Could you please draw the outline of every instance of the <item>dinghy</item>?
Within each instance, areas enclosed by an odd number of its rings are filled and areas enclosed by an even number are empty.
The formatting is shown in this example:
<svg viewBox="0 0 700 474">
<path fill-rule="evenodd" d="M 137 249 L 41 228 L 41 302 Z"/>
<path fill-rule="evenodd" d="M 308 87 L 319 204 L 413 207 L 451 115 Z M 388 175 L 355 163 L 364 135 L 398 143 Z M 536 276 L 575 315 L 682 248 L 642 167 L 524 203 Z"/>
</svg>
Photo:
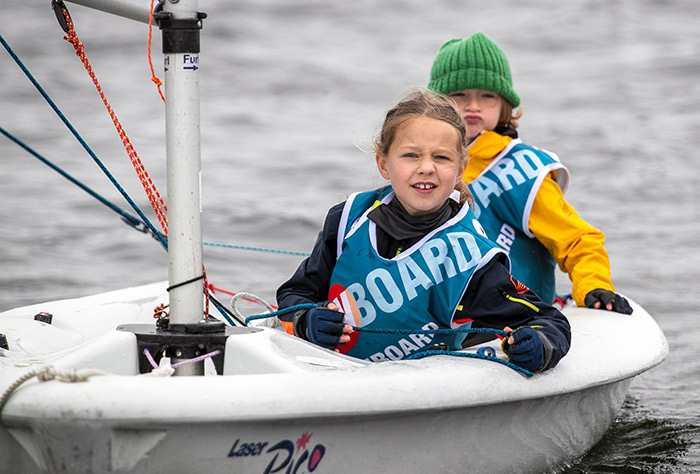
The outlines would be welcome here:
<svg viewBox="0 0 700 474">
<path fill-rule="evenodd" d="M 572 349 L 556 368 L 529 378 L 493 361 L 441 355 L 412 360 L 371 363 L 328 351 L 270 327 L 228 328 L 224 343 L 208 342 L 202 352 L 221 347 L 221 363 L 207 359 L 203 376 L 142 375 L 139 337 L 155 332 L 153 309 L 167 299 L 165 282 L 82 298 L 44 303 L 0 313 L 0 330 L 8 340 L 0 358 L 0 391 L 5 392 L 16 381 L 32 377 L 8 393 L 0 417 L 0 473 L 27 473 L 121 472 L 142 473 L 204 472 L 208 473 L 405 472 L 542 472 L 556 469 L 584 454 L 600 439 L 613 422 L 633 377 L 662 362 L 668 350 L 665 338 L 652 317 L 635 302 L 633 316 L 569 306 L 564 309 L 572 328 Z"/>
<path fill-rule="evenodd" d="M 31 473 L 307 473 L 538 472 L 559 470 L 589 450 L 612 424 L 633 378 L 662 362 L 669 351 L 665 337 L 652 317 L 632 300 L 632 316 L 567 305 L 563 310 L 572 325 L 572 348 L 556 368 L 530 377 L 508 365 L 498 346 L 484 345 L 452 354 L 439 353 L 419 359 L 372 363 L 323 349 L 286 333 L 271 317 L 232 326 L 213 316 L 202 320 L 201 243 L 197 179 L 199 163 L 196 88 L 198 34 L 202 19 L 193 0 L 165 3 L 164 9 L 170 16 L 161 25 L 167 45 L 166 102 L 169 178 L 169 253 L 171 257 L 169 281 L 74 299 L 42 303 L 0 313 L 0 474 Z M 102 9 L 140 20 L 147 16 L 132 2 L 124 13 L 112 1 L 80 0 L 81 4 L 105 4 Z M 170 317 L 154 317 L 154 309 L 169 303 Z"/>
</svg>

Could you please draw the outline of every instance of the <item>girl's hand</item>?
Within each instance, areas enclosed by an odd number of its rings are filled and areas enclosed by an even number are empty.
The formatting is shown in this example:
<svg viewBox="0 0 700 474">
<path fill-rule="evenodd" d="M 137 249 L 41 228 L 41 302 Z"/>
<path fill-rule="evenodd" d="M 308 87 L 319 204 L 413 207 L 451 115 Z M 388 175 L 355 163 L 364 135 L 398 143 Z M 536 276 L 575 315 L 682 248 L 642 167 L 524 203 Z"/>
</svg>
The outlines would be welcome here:
<svg viewBox="0 0 700 474">
<path fill-rule="evenodd" d="M 502 342 L 502 349 L 508 356 L 511 362 L 523 368 L 534 372 L 539 370 L 545 364 L 544 350 L 544 346 L 541 338 L 536 330 L 530 327 L 521 327 L 513 331 L 509 327 L 505 327 L 503 331 L 510 332 L 510 336 Z"/>
<path fill-rule="evenodd" d="M 330 303 L 325 306 L 317 307 L 309 310 L 306 315 L 306 335 L 308 340 L 315 344 L 328 349 L 335 349 L 339 343 L 344 342 L 343 337 L 349 340 L 349 336 L 345 335 L 344 313 L 338 311 L 337 305 Z"/>
<path fill-rule="evenodd" d="M 339 345 L 350 341 L 350 336 L 348 335 L 354 331 L 352 325 L 345 324 L 342 329 L 342 334 L 339 340 Z M 337 305 L 333 303 L 329 303 L 327 306 L 328 309 L 336 311 L 340 311 L 340 309 Z M 334 350 L 338 353 L 338 348 Z"/>
</svg>

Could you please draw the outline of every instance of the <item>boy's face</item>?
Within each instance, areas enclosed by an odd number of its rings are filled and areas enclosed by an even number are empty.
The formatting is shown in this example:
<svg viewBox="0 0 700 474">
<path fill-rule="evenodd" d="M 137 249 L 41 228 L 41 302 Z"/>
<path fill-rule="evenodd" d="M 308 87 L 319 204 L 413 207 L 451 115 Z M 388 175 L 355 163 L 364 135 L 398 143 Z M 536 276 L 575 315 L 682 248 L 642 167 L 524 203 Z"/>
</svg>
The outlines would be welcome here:
<svg viewBox="0 0 700 474">
<path fill-rule="evenodd" d="M 410 119 L 399 126 L 387 155 L 376 154 L 378 168 L 382 177 L 390 181 L 396 197 L 410 215 L 417 216 L 437 211 L 449 197 L 464 171 L 467 162 L 461 159 L 459 144 L 459 133 L 453 126 L 441 120 L 421 116 Z"/>
<path fill-rule="evenodd" d="M 467 125 L 467 139 L 470 141 L 484 130 L 493 131 L 497 125 L 501 113 L 502 99 L 500 95 L 491 91 L 480 89 L 467 89 L 447 94 L 457 103 L 457 108 L 461 113 Z"/>
</svg>

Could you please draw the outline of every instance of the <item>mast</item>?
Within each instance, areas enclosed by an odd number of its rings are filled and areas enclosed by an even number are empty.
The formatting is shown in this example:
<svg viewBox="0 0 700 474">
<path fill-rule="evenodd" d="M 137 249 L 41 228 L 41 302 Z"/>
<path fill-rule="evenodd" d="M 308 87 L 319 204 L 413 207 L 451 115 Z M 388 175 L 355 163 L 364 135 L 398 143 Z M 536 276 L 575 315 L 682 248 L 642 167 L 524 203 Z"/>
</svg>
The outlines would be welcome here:
<svg viewBox="0 0 700 474">
<path fill-rule="evenodd" d="M 174 326 L 183 325 L 194 325 L 203 319 L 203 275 L 201 209 L 200 99 L 199 90 L 199 64 L 201 17 L 197 10 L 197 0 L 166 0 L 158 23 L 162 31 L 165 74 L 166 140 L 168 203 L 168 232 L 170 324 Z M 197 375 L 203 373 L 203 363 L 184 365 L 176 370 L 177 375 Z M 179 360 L 178 354 L 173 354 L 173 363 Z"/>
<path fill-rule="evenodd" d="M 163 16 L 158 23 L 163 33 L 163 46 L 165 73 L 166 140 L 168 213 L 169 278 L 170 288 L 170 322 L 174 324 L 185 323 L 195 323 L 202 319 L 203 309 L 203 276 L 200 183 L 201 179 L 199 79 L 199 54 L 200 50 L 199 33 L 201 22 L 197 12 L 197 0 L 169 0 L 164 3 Z"/>
<path fill-rule="evenodd" d="M 174 363 L 200 355 L 201 348 L 208 345 L 213 333 L 225 335 L 223 324 L 202 324 L 204 309 L 201 209 L 200 100 L 199 85 L 200 30 L 206 14 L 197 12 L 198 0 L 161 0 L 162 10 L 154 14 L 162 33 L 165 93 L 168 225 L 169 281 L 169 300 L 170 314 L 168 327 L 158 331 L 158 337 L 169 341 L 167 354 Z M 67 0 L 67 1 L 136 20 L 148 22 L 150 14 L 147 2 L 140 0 Z M 180 366 L 175 370 L 175 375 L 202 375 L 204 371 L 203 361 Z M 187 335 L 185 343 L 180 335 Z"/>
</svg>

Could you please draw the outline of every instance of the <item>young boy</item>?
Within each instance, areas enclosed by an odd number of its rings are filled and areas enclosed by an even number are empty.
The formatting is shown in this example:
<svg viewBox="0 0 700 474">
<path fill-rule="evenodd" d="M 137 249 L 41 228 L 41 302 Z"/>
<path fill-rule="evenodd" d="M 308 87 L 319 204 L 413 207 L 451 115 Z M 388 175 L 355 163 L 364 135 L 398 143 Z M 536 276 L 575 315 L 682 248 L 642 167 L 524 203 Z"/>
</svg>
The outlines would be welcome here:
<svg viewBox="0 0 700 474">
<path fill-rule="evenodd" d="M 518 138 L 517 123 L 522 113 L 513 114 L 521 100 L 513 88 L 508 60 L 500 48 L 481 32 L 467 38 L 450 40 L 441 47 L 433 63 L 428 88 L 447 95 L 454 99 L 467 125 L 469 160 L 463 177 L 475 198 L 474 211 L 489 237 L 510 254 L 512 275 L 529 287 L 545 302 L 552 303 L 555 296 L 554 262 L 569 275 L 573 285 L 572 295 L 577 305 L 632 314 L 632 309 L 625 298 L 616 293 L 611 281 L 609 259 L 604 247 L 604 234 L 580 218 L 574 209 L 564 198 L 563 194 L 568 184 L 568 172 L 553 153 L 526 145 Z"/>
</svg>

